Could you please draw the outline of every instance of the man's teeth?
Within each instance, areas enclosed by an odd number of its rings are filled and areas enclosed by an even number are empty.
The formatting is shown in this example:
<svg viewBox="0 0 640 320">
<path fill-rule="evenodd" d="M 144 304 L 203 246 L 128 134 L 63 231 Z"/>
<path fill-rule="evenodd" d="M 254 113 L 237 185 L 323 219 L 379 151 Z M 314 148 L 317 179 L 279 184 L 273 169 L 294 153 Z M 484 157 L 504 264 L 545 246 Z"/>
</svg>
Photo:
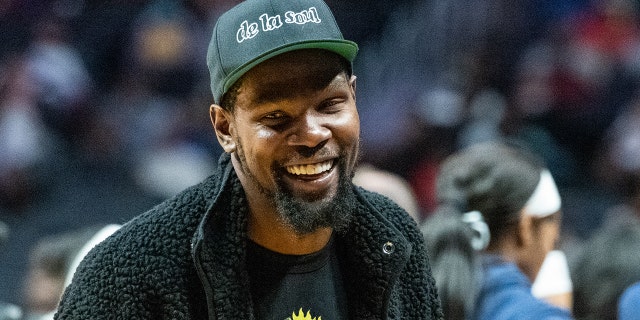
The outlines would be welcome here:
<svg viewBox="0 0 640 320">
<path fill-rule="evenodd" d="M 332 161 L 328 161 L 324 162 L 315 164 L 299 165 L 287 166 L 286 169 L 289 173 L 296 175 L 312 175 L 321 173 L 327 171 L 331 168 Z"/>
</svg>

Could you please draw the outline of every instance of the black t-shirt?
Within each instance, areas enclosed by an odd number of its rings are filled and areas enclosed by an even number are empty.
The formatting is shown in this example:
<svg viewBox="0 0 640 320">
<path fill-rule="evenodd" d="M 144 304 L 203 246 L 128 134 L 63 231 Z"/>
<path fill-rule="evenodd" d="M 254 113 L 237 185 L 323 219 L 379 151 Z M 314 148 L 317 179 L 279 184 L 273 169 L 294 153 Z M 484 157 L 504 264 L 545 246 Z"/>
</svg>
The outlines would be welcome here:
<svg viewBox="0 0 640 320">
<path fill-rule="evenodd" d="M 269 250 L 249 240 L 247 263 L 251 286 L 251 291 L 256 319 L 275 320 L 321 320 L 347 319 L 347 308 L 345 294 L 343 289 L 341 276 L 332 241 L 319 252 L 305 255 L 284 255 Z"/>
</svg>

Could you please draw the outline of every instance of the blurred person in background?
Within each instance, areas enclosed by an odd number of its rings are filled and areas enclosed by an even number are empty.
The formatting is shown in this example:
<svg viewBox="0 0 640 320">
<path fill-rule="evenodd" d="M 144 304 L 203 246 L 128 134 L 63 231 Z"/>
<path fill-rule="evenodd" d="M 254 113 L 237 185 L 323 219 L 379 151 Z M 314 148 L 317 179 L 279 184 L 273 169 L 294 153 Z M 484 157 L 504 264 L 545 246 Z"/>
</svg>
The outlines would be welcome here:
<svg viewBox="0 0 640 320">
<path fill-rule="evenodd" d="M 87 105 L 94 89 L 92 80 L 79 51 L 73 45 L 72 40 L 71 25 L 65 20 L 52 15 L 42 18 L 34 27 L 34 37 L 25 53 L 29 73 L 32 78 L 38 105 L 38 109 L 47 126 L 51 128 L 67 142 L 72 143 L 84 127 L 86 120 L 90 115 Z"/>
<path fill-rule="evenodd" d="M 34 247 L 30 251 L 29 256 L 30 258 L 28 272 L 23 284 L 23 291 L 24 303 L 23 308 L 25 320 L 39 320 L 52 319 L 46 316 L 56 309 L 65 287 L 65 279 L 70 262 L 79 249 L 90 237 L 87 232 L 73 232 L 73 233 L 54 235 L 42 237 Z"/>
<path fill-rule="evenodd" d="M 362 187 L 367 190 L 376 192 L 388 197 L 405 209 L 414 220 L 418 223 L 422 221 L 422 215 L 413 191 L 409 183 L 403 177 L 388 171 L 377 168 L 371 164 L 359 164 L 354 175 L 353 180 L 354 184 Z"/>
<path fill-rule="evenodd" d="M 579 254 L 569 263 L 574 286 L 574 304 L 573 313 L 577 319 L 594 320 L 616 320 L 618 302 L 625 289 L 635 282 L 640 281 L 640 235 L 640 223 L 631 221 L 620 223 L 615 223 L 602 228 L 585 242 L 580 249 Z"/>
<path fill-rule="evenodd" d="M 70 284 L 74 273 L 79 263 L 92 248 L 119 229 L 121 225 L 110 224 L 86 227 L 60 234 L 46 236 L 40 239 L 30 252 L 30 261 L 28 273 L 23 285 L 24 304 L 22 308 L 23 316 L 22 320 L 52 320 L 65 287 Z"/>
<path fill-rule="evenodd" d="M 606 210 L 602 224 L 578 246 L 576 256 L 570 260 L 571 273 L 574 278 L 574 291 L 575 297 L 574 314 L 581 319 L 617 319 L 617 309 L 620 298 L 625 290 L 634 283 L 640 281 L 640 211 L 640 101 L 636 98 L 626 106 L 600 142 L 600 157 L 596 159 L 594 171 L 600 182 L 607 188 L 618 191 L 621 196 L 619 202 L 611 206 Z"/>
<path fill-rule="evenodd" d="M 448 157 L 441 166 L 437 179 L 436 191 L 439 207 L 423 224 L 422 228 L 426 241 L 446 319 L 571 319 L 569 309 L 552 305 L 535 297 L 532 292 L 531 284 L 536 278 L 547 255 L 555 248 L 559 236 L 561 213 L 561 199 L 550 173 L 535 155 L 515 144 L 496 142 L 486 142 L 470 146 Z"/>
<path fill-rule="evenodd" d="M 0 61 L 0 207 L 6 207 L 19 213 L 33 201 L 40 182 L 36 169 L 45 162 L 47 154 L 51 151 L 51 138 L 50 131 L 42 120 L 38 107 L 36 87 L 30 71 L 28 60 L 25 56 L 16 54 Z"/>
</svg>

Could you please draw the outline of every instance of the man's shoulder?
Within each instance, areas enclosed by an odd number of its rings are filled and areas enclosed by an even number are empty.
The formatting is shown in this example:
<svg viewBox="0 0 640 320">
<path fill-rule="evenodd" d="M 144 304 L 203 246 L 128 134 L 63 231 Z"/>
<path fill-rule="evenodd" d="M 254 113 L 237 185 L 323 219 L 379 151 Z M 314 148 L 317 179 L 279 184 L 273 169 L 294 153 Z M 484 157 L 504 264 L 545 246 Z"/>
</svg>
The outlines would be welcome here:
<svg viewBox="0 0 640 320">
<path fill-rule="evenodd" d="M 130 252 L 135 252 L 137 256 L 147 253 L 158 256 L 162 253 L 171 253 L 171 248 L 189 246 L 192 237 L 205 214 L 213 196 L 216 191 L 218 178 L 211 176 L 202 182 L 187 189 L 155 206 L 124 224 L 119 231 L 101 244 L 101 250 L 109 251 L 116 247 L 119 253 L 126 255 Z"/>
</svg>

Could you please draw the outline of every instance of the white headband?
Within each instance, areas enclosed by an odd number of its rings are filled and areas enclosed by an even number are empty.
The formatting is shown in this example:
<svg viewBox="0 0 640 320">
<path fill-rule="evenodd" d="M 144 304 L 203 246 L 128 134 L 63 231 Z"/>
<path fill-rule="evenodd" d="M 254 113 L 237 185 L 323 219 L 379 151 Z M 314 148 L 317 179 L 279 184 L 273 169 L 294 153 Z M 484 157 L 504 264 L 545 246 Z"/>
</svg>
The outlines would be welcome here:
<svg viewBox="0 0 640 320">
<path fill-rule="evenodd" d="M 545 169 L 541 171 L 539 183 L 524 207 L 524 213 L 530 215 L 538 217 L 546 217 L 560 210 L 561 208 L 561 199 L 557 188 L 551 173 Z"/>
</svg>

